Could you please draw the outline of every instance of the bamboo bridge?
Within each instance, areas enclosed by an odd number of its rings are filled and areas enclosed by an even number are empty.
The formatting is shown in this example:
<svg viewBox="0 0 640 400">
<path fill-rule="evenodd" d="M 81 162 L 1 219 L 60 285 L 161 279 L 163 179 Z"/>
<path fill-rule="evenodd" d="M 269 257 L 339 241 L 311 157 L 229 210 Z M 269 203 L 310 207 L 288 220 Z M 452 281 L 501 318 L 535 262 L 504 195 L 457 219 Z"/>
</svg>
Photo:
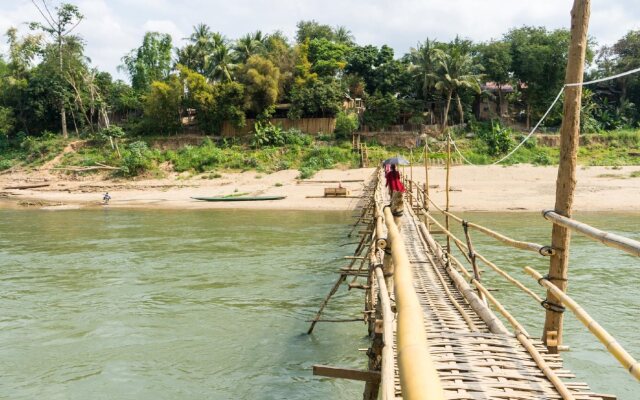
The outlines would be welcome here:
<svg viewBox="0 0 640 400">
<path fill-rule="evenodd" d="M 602 80 L 583 82 L 590 0 L 573 0 L 571 35 L 565 83 L 549 111 L 564 91 L 563 120 L 560 135 L 560 157 L 554 209 L 543 211 L 543 217 L 553 224 L 551 245 L 546 245 L 516 240 L 488 228 L 462 219 L 450 212 L 451 136 L 447 134 L 446 114 L 441 128 L 447 143 L 446 183 L 444 187 L 447 204 L 440 206 L 434 203 L 429 193 L 428 140 L 424 146 L 425 183 L 414 182 L 412 170 L 403 176 L 406 193 L 396 192 L 390 197 L 383 184 L 384 177 L 381 167 L 375 171 L 363 193 L 361 210 L 352 232 L 359 228 L 361 237 L 348 266 L 341 269 L 339 277 L 314 318 L 309 329 L 310 335 L 318 322 L 339 322 L 320 317 L 331 298 L 345 281 L 350 280 L 349 287 L 363 290 L 365 294 L 364 317 L 371 341 L 367 350 L 368 370 L 362 370 L 318 365 L 314 366 L 314 375 L 365 381 L 363 399 L 473 400 L 478 399 L 525 400 L 544 399 L 582 400 L 615 400 L 615 395 L 593 393 L 587 384 L 575 380 L 575 375 L 564 367 L 559 352 L 567 349 L 563 344 L 563 313 L 568 310 L 574 314 L 630 375 L 640 382 L 640 364 L 578 304 L 566 294 L 571 232 L 577 233 L 635 256 L 640 256 L 640 242 L 594 228 L 571 218 L 575 190 L 582 86 Z M 521 251 L 530 251 L 537 257 L 549 257 L 549 270 L 546 276 L 527 266 L 523 271 L 546 290 L 545 299 L 474 249 L 471 232 L 486 235 L 503 245 Z M 480 263 L 516 287 L 543 307 L 545 315 L 544 327 L 540 338 L 531 335 L 482 282 Z M 452 231 L 451 221 L 462 226 L 464 239 L 458 238 Z M 639 68 L 606 79 L 639 72 Z M 440 244 L 434 235 L 445 235 Z M 499 163 L 515 151 L 524 141 L 505 157 Z"/>
<path fill-rule="evenodd" d="M 552 283 L 553 279 L 527 267 L 526 272 L 549 292 L 545 300 L 474 249 L 470 231 L 484 234 L 509 247 L 534 253 L 538 257 L 554 257 L 559 253 L 550 246 L 516 240 L 484 227 L 464 220 L 434 203 L 429 195 L 429 185 L 405 179 L 406 194 L 395 193 L 391 200 L 384 186 L 383 172 L 378 168 L 365 189 L 364 202 L 353 230 L 364 225 L 358 245 L 346 268 L 341 269 L 339 278 L 314 319 L 308 333 L 313 330 L 330 298 L 344 281 L 351 280 L 349 288 L 365 289 L 365 316 L 371 341 L 368 351 L 369 369 L 365 371 L 316 365 L 313 372 L 318 375 L 366 381 L 363 398 L 368 399 L 516 399 L 526 400 L 541 399 L 611 400 L 615 395 L 593 393 L 585 383 L 575 381 L 574 373 L 564 368 L 558 351 L 563 349 L 561 325 L 545 331 L 544 340 L 534 338 L 482 283 L 479 266 L 480 262 L 521 290 L 553 316 L 571 310 L 636 379 L 640 379 L 640 365 L 601 327 L 578 305 Z M 572 229 L 607 245 L 640 257 L 640 242 L 600 231 L 551 211 L 544 211 L 544 217 L 559 226 Z M 464 240 L 455 236 L 450 226 L 451 221 L 461 224 L 465 233 Z M 434 235 L 445 235 L 446 243 L 439 244 Z M 441 214 L 440 219 L 432 215 L 432 211 Z M 358 283 L 358 279 L 366 279 L 366 283 Z M 459 250 L 455 255 L 452 245 Z"/>
</svg>

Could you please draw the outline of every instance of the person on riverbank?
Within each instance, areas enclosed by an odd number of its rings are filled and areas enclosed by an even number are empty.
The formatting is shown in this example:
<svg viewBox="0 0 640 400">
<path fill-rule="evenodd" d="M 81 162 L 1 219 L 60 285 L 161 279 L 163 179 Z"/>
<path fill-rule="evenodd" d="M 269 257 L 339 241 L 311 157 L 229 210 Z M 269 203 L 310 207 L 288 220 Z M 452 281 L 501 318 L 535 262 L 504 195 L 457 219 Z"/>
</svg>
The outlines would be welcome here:
<svg viewBox="0 0 640 400">
<path fill-rule="evenodd" d="M 111 197 L 108 192 L 106 192 L 103 197 L 103 203 L 104 205 L 108 205 L 110 200 L 111 200 Z"/>
<path fill-rule="evenodd" d="M 386 185 L 389 189 L 390 196 L 392 196 L 394 192 L 404 192 L 405 189 L 401 181 L 400 173 L 397 170 L 395 164 L 391 164 L 389 172 L 387 172 L 385 176 L 386 180 Z"/>
</svg>

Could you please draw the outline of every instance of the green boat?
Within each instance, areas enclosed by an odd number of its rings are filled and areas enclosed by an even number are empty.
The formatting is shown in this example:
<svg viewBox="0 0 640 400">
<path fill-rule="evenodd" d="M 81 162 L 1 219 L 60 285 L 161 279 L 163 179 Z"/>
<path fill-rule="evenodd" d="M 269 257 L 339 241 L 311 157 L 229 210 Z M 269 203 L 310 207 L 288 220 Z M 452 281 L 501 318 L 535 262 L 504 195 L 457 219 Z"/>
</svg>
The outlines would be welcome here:
<svg viewBox="0 0 640 400">
<path fill-rule="evenodd" d="M 281 200 L 287 197 L 285 196 L 236 196 L 238 197 L 230 196 L 220 196 L 218 197 L 191 197 L 194 199 L 203 201 L 216 202 L 221 202 L 244 201 L 258 201 L 277 200 Z"/>
</svg>

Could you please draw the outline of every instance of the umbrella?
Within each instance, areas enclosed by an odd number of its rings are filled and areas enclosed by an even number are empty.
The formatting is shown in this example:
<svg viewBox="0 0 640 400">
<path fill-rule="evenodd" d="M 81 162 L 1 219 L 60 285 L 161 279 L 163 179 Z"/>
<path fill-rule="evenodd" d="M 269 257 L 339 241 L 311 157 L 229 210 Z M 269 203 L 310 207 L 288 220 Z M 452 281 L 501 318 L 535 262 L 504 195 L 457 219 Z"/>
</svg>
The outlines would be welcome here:
<svg viewBox="0 0 640 400">
<path fill-rule="evenodd" d="M 385 160 L 383 161 L 383 165 L 389 164 L 398 165 L 410 165 L 410 162 L 401 156 L 397 156 Z"/>
</svg>

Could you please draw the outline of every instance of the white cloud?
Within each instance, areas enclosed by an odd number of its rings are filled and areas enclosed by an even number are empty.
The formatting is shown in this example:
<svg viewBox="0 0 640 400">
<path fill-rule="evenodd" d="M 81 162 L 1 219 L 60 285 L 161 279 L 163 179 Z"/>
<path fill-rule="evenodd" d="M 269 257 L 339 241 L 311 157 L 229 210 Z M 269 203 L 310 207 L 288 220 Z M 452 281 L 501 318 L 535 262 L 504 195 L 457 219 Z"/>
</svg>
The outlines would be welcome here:
<svg viewBox="0 0 640 400">
<path fill-rule="evenodd" d="M 78 31 L 87 41 L 86 52 L 94 64 L 121 77 L 115 70 L 122 56 L 140 44 L 146 29 L 172 34 L 174 45 L 181 45 L 181 39 L 190 33 L 194 25 L 202 22 L 232 39 L 256 30 L 268 32 L 278 29 L 291 37 L 295 34 L 296 21 L 312 19 L 332 26 L 343 25 L 352 31 L 359 43 L 376 45 L 389 44 L 401 55 L 427 37 L 447 41 L 458 35 L 478 41 L 482 41 L 500 37 L 511 28 L 524 25 L 545 26 L 550 29 L 569 28 L 572 0 L 486 0 L 481 2 L 476 0 L 319 0 L 235 0 L 231 2 L 218 0 L 185 0 L 178 2 L 166 0 L 74 0 L 86 17 Z M 590 33 L 601 44 L 612 44 L 631 29 L 640 29 L 640 11 L 633 0 L 611 0 L 592 3 Z M 0 0 L 0 31 L 4 32 L 10 26 L 38 18 L 37 12 L 29 0 Z M 0 50 L 6 51 L 6 44 L 1 40 Z"/>
</svg>

